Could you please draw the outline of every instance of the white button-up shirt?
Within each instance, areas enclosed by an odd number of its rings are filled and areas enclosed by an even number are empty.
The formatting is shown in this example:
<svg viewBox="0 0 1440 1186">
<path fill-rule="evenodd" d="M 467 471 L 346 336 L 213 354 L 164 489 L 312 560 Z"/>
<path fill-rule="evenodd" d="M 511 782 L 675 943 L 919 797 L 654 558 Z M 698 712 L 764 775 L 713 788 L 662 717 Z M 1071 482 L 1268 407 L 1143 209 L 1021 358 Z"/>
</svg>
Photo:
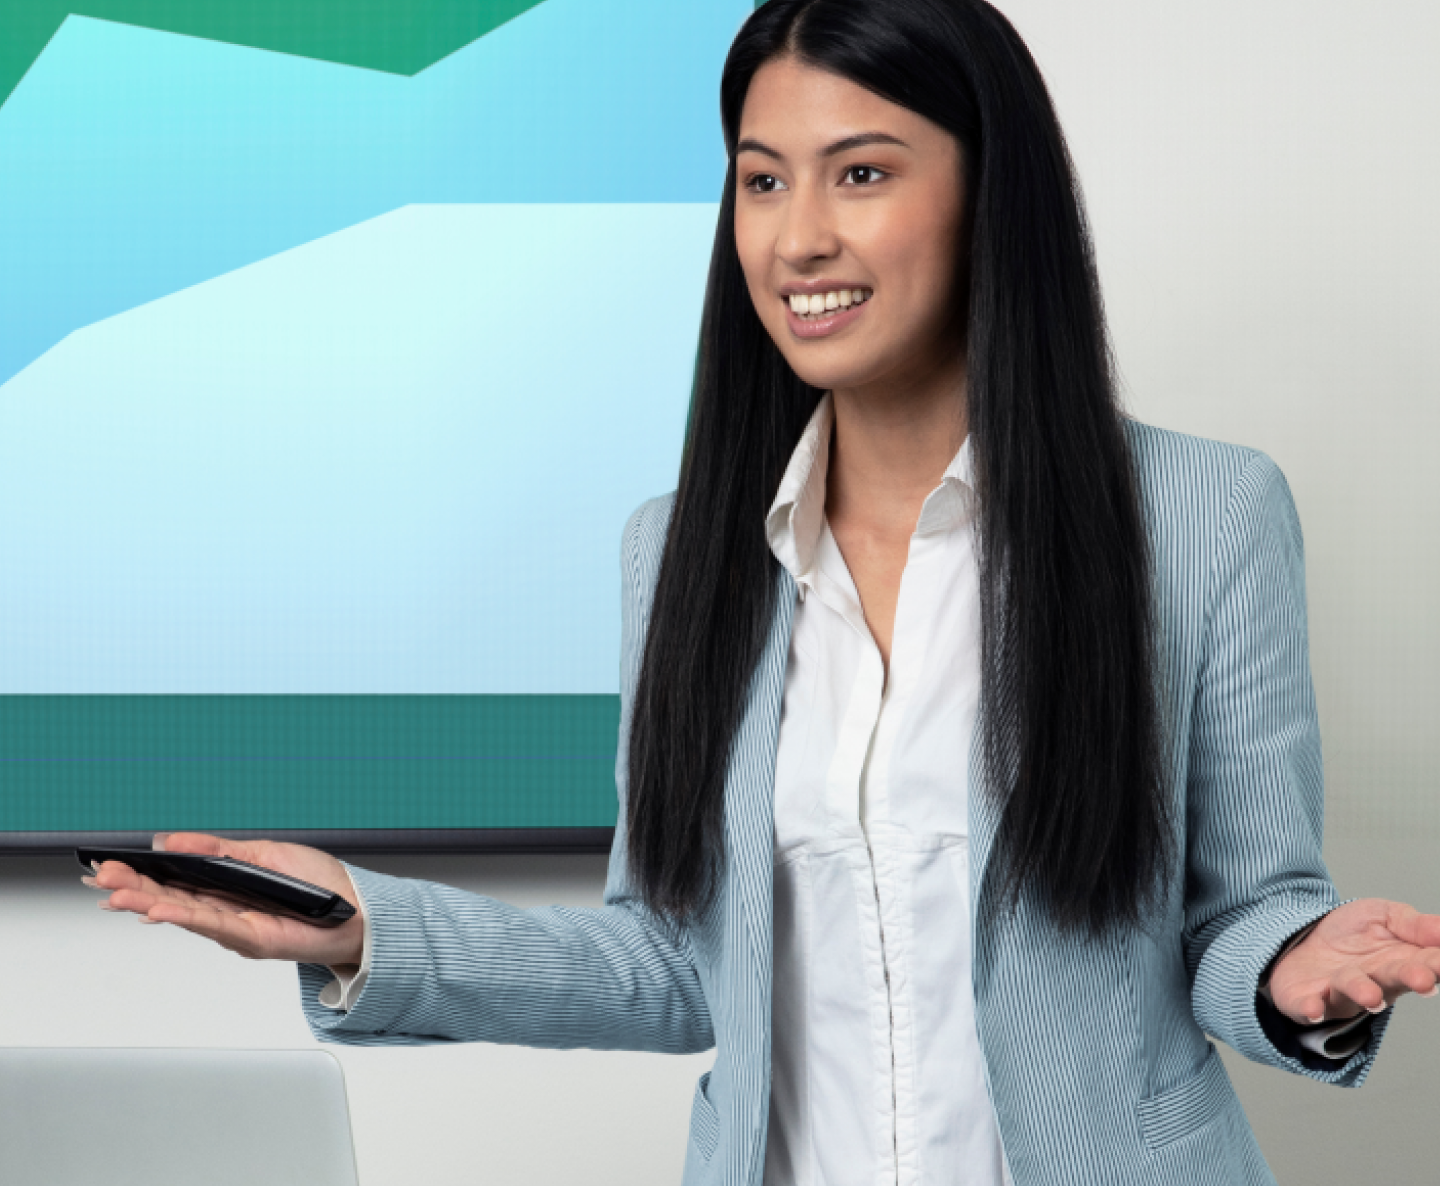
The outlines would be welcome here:
<svg viewBox="0 0 1440 1186">
<path fill-rule="evenodd" d="M 966 764 L 980 695 L 980 629 L 971 456 L 968 439 L 924 504 L 909 546 L 895 616 L 888 680 L 853 580 L 825 519 L 826 478 L 834 408 L 827 392 L 797 446 L 766 522 L 771 548 L 799 585 L 780 725 L 774 797 L 774 956 L 772 1093 L 765 1186 L 999 1186 L 1008 1180 L 976 1031 L 972 993 Z"/>
</svg>

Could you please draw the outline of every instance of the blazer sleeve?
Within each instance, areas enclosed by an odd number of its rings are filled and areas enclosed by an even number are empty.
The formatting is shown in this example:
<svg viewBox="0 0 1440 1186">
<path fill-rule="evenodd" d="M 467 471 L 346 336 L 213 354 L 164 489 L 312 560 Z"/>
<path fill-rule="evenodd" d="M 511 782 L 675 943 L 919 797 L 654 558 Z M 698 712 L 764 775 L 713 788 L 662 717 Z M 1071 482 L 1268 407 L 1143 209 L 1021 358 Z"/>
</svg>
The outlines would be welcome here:
<svg viewBox="0 0 1440 1186">
<path fill-rule="evenodd" d="M 1230 492 L 1208 579 L 1205 637 L 1192 710 L 1187 792 L 1184 949 L 1196 1019 L 1203 1029 L 1252 1060 L 1339 1085 L 1360 1086 L 1372 1065 L 1392 1010 L 1374 1016 L 1365 1045 L 1343 1061 L 1317 1055 L 1297 1042 L 1301 1030 L 1258 996 L 1259 977 L 1290 936 L 1341 904 L 1322 858 L 1323 784 L 1320 736 L 1309 662 L 1302 534 L 1290 489 L 1278 466 L 1264 453 L 1253 453 Z"/>
<path fill-rule="evenodd" d="M 626 745 L 649 596 L 641 560 L 642 549 L 656 550 L 663 535 L 663 503 L 654 499 L 632 515 L 623 536 L 621 706 L 617 788 L 621 804 L 602 907 L 585 909 L 556 906 L 522 910 L 494 899 L 428 881 L 393 877 L 346 865 L 365 904 L 373 941 L 370 973 L 351 1010 L 342 1013 L 319 1003 L 319 993 L 334 978 L 328 967 L 299 965 L 302 1010 L 318 1040 L 353 1045 L 395 1045 L 461 1041 L 483 1041 L 555 1048 L 633 1049 L 666 1052 L 698 1052 L 714 1046 L 711 1020 L 687 932 L 662 926 L 640 903 L 625 877 L 624 820 Z"/>
</svg>

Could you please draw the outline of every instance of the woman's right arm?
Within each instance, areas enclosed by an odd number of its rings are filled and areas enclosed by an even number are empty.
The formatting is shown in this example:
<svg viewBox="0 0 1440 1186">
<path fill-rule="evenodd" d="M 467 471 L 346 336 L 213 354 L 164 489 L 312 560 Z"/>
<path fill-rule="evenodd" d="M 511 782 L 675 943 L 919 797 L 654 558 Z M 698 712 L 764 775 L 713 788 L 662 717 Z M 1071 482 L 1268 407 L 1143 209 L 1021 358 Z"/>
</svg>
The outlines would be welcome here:
<svg viewBox="0 0 1440 1186">
<path fill-rule="evenodd" d="M 702 1051 L 714 1044 L 708 1008 L 684 933 L 671 939 L 644 909 L 615 884 L 614 869 L 619 850 L 618 839 L 604 905 L 597 909 L 550 907 L 522 910 L 491 898 L 426 881 L 391 877 L 347 866 L 364 902 L 372 932 L 369 972 L 363 988 L 348 1013 L 320 1004 L 319 994 L 333 978 L 329 965 L 300 964 L 302 1007 L 314 1034 L 322 1040 L 362 1045 L 475 1040 L 557 1048 L 637 1049 L 679 1053 Z"/>
<path fill-rule="evenodd" d="M 320 1004 L 320 992 L 333 980 L 332 968 L 361 962 L 360 918 L 353 919 L 345 936 L 270 916 L 235 914 L 219 903 L 154 887 L 123 866 L 107 863 L 96 880 L 112 891 L 111 905 L 200 933 L 248 957 L 289 959 L 298 962 L 304 1015 L 318 1039 L 339 1043 L 377 1045 L 477 1040 L 538 1046 L 697 1052 L 714 1045 L 709 1012 L 686 932 L 669 933 L 634 897 L 625 874 L 624 831 L 625 747 L 649 597 L 642 555 L 652 562 L 664 531 L 668 500 L 654 500 L 640 507 L 627 524 L 622 549 L 622 645 L 620 745 L 616 772 L 621 805 L 603 902 L 599 908 L 548 907 L 522 910 L 491 898 L 427 881 L 393 877 L 347 865 L 313 849 L 262 842 L 232 842 L 194 834 L 175 834 L 165 844 L 168 851 L 223 852 L 323 884 L 364 905 L 371 937 L 368 976 L 348 1012 Z"/>
</svg>

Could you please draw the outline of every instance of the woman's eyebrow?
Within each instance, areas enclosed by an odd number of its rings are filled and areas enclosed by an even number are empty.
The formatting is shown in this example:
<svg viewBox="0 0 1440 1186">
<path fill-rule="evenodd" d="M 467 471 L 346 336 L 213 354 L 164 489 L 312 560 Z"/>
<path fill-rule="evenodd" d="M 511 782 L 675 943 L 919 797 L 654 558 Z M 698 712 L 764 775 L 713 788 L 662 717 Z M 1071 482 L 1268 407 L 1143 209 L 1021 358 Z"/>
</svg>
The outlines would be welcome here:
<svg viewBox="0 0 1440 1186">
<path fill-rule="evenodd" d="M 871 131 L 857 134 L 840 139 L 823 148 L 818 155 L 822 157 L 829 157 L 851 149 L 872 144 L 891 144 L 909 148 L 908 144 L 896 137 L 885 132 Z M 752 138 L 746 138 L 739 141 L 736 147 L 736 154 L 745 151 L 754 151 L 778 160 L 784 160 L 783 154 Z"/>
</svg>

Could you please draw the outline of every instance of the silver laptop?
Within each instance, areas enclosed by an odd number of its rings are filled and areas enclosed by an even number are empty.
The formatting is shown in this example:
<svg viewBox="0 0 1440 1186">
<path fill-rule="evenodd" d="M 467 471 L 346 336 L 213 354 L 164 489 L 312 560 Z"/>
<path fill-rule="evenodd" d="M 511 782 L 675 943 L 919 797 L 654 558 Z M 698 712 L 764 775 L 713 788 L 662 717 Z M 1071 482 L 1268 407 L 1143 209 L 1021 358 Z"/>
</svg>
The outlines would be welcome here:
<svg viewBox="0 0 1440 1186">
<path fill-rule="evenodd" d="M 14 1186 L 357 1186 L 355 1163 L 343 1074 L 335 1056 L 321 1050 L 0 1048 L 0 1184 Z"/>
</svg>

